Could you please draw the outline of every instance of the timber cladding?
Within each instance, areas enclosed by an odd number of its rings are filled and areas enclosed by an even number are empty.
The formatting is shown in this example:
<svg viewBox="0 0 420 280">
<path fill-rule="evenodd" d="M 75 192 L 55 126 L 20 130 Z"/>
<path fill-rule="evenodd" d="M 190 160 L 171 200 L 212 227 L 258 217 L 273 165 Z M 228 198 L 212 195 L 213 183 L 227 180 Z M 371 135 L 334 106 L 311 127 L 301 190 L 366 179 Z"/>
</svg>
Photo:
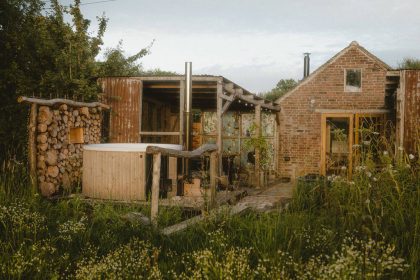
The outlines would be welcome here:
<svg viewBox="0 0 420 280">
<path fill-rule="evenodd" d="M 332 111 L 337 112 L 352 112 L 356 113 L 359 111 L 385 109 L 385 86 L 387 70 L 383 63 L 369 55 L 358 45 L 353 43 L 304 80 L 293 90 L 277 101 L 282 106 L 279 118 L 280 123 L 278 132 L 279 142 L 279 150 L 278 163 L 280 176 L 293 178 L 311 173 L 320 174 L 321 164 L 321 120 L 322 112 Z M 346 69 L 361 69 L 361 90 L 357 92 L 345 92 L 345 77 Z"/>
<path fill-rule="evenodd" d="M 142 81 L 137 79 L 133 79 L 122 77 L 109 77 L 107 78 L 100 78 L 98 81 L 103 90 L 104 94 L 105 103 L 111 106 L 109 130 L 110 131 L 109 140 L 110 143 L 138 143 L 140 135 L 141 98 L 142 94 Z"/>
<path fill-rule="evenodd" d="M 407 153 L 411 153 L 416 154 L 418 148 L 420 136 L 420 70 L 404 70 L 405 74 L 405 82 L 404 105 L 404 137 L 403 143 L 404 149 Z"/>
<path fill-rule="evenodd" d="M 145 166 L 146 154 L 138 152 L 103 151 L 85 150 L 83 154 L 83 166 L 84 170 L 83 177 L 83 194 L 89 197 L 104 199 L 121 200 L 134 201 L 146 199 L 146 189 Z"/>
</svg>

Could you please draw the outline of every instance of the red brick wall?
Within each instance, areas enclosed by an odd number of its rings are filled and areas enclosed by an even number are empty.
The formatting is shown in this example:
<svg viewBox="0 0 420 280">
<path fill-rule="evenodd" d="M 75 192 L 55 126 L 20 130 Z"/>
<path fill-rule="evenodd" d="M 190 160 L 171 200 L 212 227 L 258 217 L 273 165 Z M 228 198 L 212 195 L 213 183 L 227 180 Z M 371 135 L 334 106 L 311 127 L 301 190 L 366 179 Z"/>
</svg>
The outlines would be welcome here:
<svg viewBox="0 0 420 280">
<path fill-rule="evenodd" d="M 292 93 L 281 100 L 281 112 L 279 130 L 279 171 L 281 176 L 292 178 L 310 173 L 320 173 L 321 126 L 321 113 L 314 111 L 318 109 L 352 110 L 365 109 L 385 109 L 385 92 L 386 70 L 379 63 L 367 56 L 356 46 L 352 46 L 340 56 L 312 77 Z M 344 70 L 353 68 L 362 69 L 362 92 L 344 92 Z M 289 157 L 289 161 L 284 160 Z"/>
</svg>

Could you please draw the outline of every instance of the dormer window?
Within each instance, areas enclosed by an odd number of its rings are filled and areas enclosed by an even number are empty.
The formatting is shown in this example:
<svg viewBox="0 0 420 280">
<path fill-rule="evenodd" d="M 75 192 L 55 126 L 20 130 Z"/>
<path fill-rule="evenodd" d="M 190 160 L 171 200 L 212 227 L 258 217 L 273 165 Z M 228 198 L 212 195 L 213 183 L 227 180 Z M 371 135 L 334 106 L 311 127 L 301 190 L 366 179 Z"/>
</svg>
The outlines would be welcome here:
<svg viewBox="0 0 420 280">
<path fill-rule="evenodd" d="M 361 69 L 346 69 L 345 72 L 345 92 L 360 92 L 361 90 Z"/>
</svg>

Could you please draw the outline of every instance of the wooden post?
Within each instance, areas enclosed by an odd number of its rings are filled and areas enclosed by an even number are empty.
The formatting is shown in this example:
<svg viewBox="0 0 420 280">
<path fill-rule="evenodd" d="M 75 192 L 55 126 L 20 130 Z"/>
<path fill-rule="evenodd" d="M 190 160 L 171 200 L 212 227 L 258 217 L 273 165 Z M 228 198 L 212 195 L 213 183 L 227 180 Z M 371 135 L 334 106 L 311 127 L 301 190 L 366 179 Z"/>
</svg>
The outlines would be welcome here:
<svg viewBox="0 0 420 280">
<path fill-rule="evenodd" d="M 37 159 L 36 160 L 37 154 L 36 142 L 37 120 L 37 115 L 38 105 L 34 103 L 32 104 L 31 105 L 30 113 L 29 126 L 29 146 L 28 150 L 29 154 L 28 156 L 29 160 L 29 166 L 31 182 L 34 189 L 37 189 L 37 182 L 38 184 L 37 175 L 37 171 L 36 167 Z"/>
<path fill-rule="evenodd" d="M 210 191 L 209 208 L 213 208 L 215 205 L 216 187 L 217 167 L 217 163 L 216 152 L 212 152 L 210 155 Z"/>
<path fill-rule="evenodd" d="M 219 176 L 223 176 L 222 159 L 223 146 L 222 135 L 223 124 L 222 119 L 222 105 L 223 100 L 221 97 L 223 94 L 223 82 L 218 80 L 217 85 L 217 96 L 216 94 L 217 100 L 217 141 L 216 141 L 218 148 L 218 172 Z"/>
<path fill-rule="evenodd" d="M 159 191 L 160 180 L 161 158 L 161 153 L 156 153 L 154 154 L 153 155 L 153 178 L 152 182 L 151 203 L 151 221 L 154 226 L 157 226 L 158 211 Z"/>
<path fill-rule="evenodd" d="M 257 177 L 257 186 L 255 187 L 260 188 L 261 186 L 261 174 L 260 159 L 261 155 L 260 150 L 261 149 L 257 148 L 255 150 L 255 173 Z M 261 137 L 261 105 L 256 105 L 255 108 L 255 114 L 256 132 L 256 137 Z"/>
</svg>

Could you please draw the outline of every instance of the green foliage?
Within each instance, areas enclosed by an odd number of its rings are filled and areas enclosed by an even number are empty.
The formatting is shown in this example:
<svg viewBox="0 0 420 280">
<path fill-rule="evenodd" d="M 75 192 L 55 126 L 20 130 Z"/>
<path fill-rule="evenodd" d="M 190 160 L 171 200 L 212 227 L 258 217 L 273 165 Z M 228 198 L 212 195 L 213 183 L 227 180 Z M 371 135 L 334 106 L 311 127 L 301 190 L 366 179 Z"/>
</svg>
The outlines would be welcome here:
<svg viewBox="0 0 420 280">
<path fill-rule="evenodd" d="M 97 69 L 95 58 L 99 52 L 106 26 L 107 19 L 103 16 L 98 18 L 99 26 L 96 36 L 90 36 L 88 30 L 90 22 L 83 17 L 79 8 L 80 0 L 75 0 L 73 5 L 68 8 L 61 6 L 57 0 L 50 1 L 50 8 L 46 7 L 45 2 L 38 0 L 7 0 L 0 3 L 0 97 L 1 101 L 0 106 L 0 160 L 16 156 L 20 158 L 24 155 L 26 136 L 28 107 L 16 104 L 17 97 L 21 95 L 43 97 L 62 97 L 67 96 L 87 100 L 96 100 L 98 91 L 95 79 Z M 63 19 L 70 16 L 70 23 Z"/>
<path fill-rule="evenodd" d="M 262 94 L 262 95 L 265 99 L 274 101 L 276 100 L 297 86 L 297 81 L 293 79 L 281 79 L 277 84 L 275 88 L 274 88 L 268 92 Z"/>
<path fill-rule="evenodd" d="M 244 149 L 247 150 L 254 150 L 254 151 L 258 149 L 260 153 L 260 167 L 265 171 L 269 170 L 270 166 L 269 144 L 268 143 L 267 139 L 260 134 L 259 136 L 256 132 L 258 128 L 258 126 L 254 123 L 250 126 L 249 130 L 250 130 L 251 137 L 245 139 L 244 142 Z"/>
<path fill-rule="evenodd" d="M 148 54 L 153 44 L 153 42 L 146 48 L 141 49 L 139 52 L 132 56 L 126 57 L 124 50 L 122 48 L 122 42 L 121 40 L 115 48 L 109 48 L 105 51 L 104 56 L 104 60 L 98 63 L 99 68 L 98 72 L 98 76 L 102 77 L 109 76 L 138 76 L 142 74 L 143 70 L 142 65 L 137 61 L 141 58 Z"/>
<path fill-rule="evenodd" d="M 398 65 L 398 68 L 401 69 L 408 69 L 412 70 L 416 69 L 420 69 L 420 59 L 413 58 L 407 57 L 408 58 L 404 58 Z"/>
<path fill-rule="evenodd" d="M 98 77 L 115 76 L 130 76 L 153 75 L 176 75 L 177 73 L 169 71 L 165 71 L 158 68 L 154 69 L 146 70 L 143 69 L 142 65 L 139 61 L 140 59 L 149 54 L 154 42 L 153 40 L 148 47 L 142 49 L 134 55 L 130 56 L 126 56 L 125 52 L 122 46 L 122 42 L 121 40 L 115 48 L 108 48 L 105 52 L 103 61 L 97 61 L 98 69 Z"/>
</svg>

